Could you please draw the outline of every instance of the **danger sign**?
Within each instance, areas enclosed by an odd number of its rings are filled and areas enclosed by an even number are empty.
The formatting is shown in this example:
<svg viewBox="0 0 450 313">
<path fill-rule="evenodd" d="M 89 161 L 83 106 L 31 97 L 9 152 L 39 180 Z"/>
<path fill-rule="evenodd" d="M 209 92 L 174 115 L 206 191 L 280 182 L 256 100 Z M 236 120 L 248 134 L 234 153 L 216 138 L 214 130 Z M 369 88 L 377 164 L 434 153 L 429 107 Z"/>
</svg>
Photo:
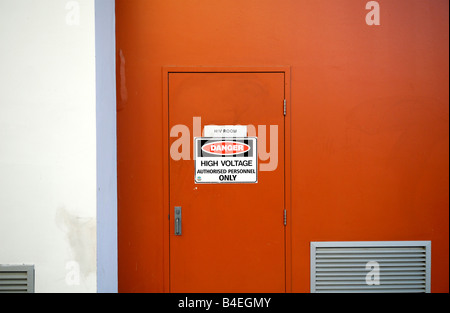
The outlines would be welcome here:
<svg viewBox="0 0 450 313">
<path fill-rule="evenodd" d="M 257 138 L 246 137 L 242 138 L 221 139 L 212 137 L 204 137 L 200 138 L 195 138 L 195 183 L 207 183 L 211 184 L 222 183 L 257 183 Z"/>
</svg>

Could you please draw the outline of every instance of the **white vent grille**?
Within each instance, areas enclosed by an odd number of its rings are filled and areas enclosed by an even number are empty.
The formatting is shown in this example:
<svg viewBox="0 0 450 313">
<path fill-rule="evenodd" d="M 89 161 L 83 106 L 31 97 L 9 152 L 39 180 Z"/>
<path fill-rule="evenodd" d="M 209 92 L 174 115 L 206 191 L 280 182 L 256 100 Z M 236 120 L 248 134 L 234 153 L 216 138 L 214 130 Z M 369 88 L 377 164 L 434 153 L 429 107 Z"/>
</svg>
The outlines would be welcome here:
<svg viewBox="0 0 450 313">
<path fill-rule="evenodd" d="M 392 293 L 396 292 L 405 293 L 421 293 L 430 292 L 431 250 L 431 241 L 408 241 L 406 242 L 311 242 L 311 292 L 320 293 Z"/>
<path fill-rule="evenodd" d="M 22 265 L 0 265 L 0 293 L 34 293 L 34 266 Z"/>
</svg>

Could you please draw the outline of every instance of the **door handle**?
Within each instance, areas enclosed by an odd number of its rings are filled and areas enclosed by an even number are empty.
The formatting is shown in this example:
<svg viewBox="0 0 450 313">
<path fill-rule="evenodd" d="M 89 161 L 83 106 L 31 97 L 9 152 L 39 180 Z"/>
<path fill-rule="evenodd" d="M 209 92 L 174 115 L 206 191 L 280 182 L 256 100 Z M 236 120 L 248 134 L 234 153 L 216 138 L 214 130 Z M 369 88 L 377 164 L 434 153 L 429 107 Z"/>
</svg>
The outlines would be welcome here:
<svg viewBox="0 0 450 313">
<path fill-rule="evenodd" d="M 182 208 L 180 207 L 175 207 L 174 211 L 175 231 L 175 235 L 177 236 L 181 236 L 182 234 Z"/>
</svg>

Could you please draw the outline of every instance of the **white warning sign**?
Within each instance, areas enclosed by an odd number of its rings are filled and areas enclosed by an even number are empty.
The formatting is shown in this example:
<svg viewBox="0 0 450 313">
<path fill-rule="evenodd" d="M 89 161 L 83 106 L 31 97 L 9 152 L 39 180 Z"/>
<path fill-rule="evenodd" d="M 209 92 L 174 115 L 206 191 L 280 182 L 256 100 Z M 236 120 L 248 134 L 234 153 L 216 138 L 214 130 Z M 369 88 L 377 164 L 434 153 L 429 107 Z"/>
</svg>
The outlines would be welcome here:
<svg viewBox="0 0 450 313">
<path fill-rule="evenodd" d="M 250 137 L 234 138 L 223 138 L 204 137 L 200 138 L 195 138 L 195 183 L 217 184 L 222 183 L 257 183 L 257 138 Z"/>
<path fill-rule="evenodd" d="M 247 137 L 247 126 L 237 125 L 222 126 L 212 125 L 205 125 L 204 130 L 204 136 L 207 137 L 223 137 L 227 138 L 236 137 Z"/>
</svg>

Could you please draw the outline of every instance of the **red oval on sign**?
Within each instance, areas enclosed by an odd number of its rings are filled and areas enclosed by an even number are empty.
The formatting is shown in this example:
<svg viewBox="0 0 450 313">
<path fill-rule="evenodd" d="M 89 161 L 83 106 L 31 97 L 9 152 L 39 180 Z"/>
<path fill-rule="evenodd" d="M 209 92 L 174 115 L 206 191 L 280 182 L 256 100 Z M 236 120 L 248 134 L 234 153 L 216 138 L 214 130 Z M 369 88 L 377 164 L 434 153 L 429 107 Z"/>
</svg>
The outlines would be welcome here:
<svg viewBox="0 0 450 313">
<path fill-rule="evenodd" d="M 250 150 L 250 146 L 249 145 L 237 142 L 225 141 L 219 141 L 221 142 L 216 142 L 207 144 L 202 147 L 203 151 L 211 154 L 220 155 L 235 155 L 244 153 Z"/>
</svg>

